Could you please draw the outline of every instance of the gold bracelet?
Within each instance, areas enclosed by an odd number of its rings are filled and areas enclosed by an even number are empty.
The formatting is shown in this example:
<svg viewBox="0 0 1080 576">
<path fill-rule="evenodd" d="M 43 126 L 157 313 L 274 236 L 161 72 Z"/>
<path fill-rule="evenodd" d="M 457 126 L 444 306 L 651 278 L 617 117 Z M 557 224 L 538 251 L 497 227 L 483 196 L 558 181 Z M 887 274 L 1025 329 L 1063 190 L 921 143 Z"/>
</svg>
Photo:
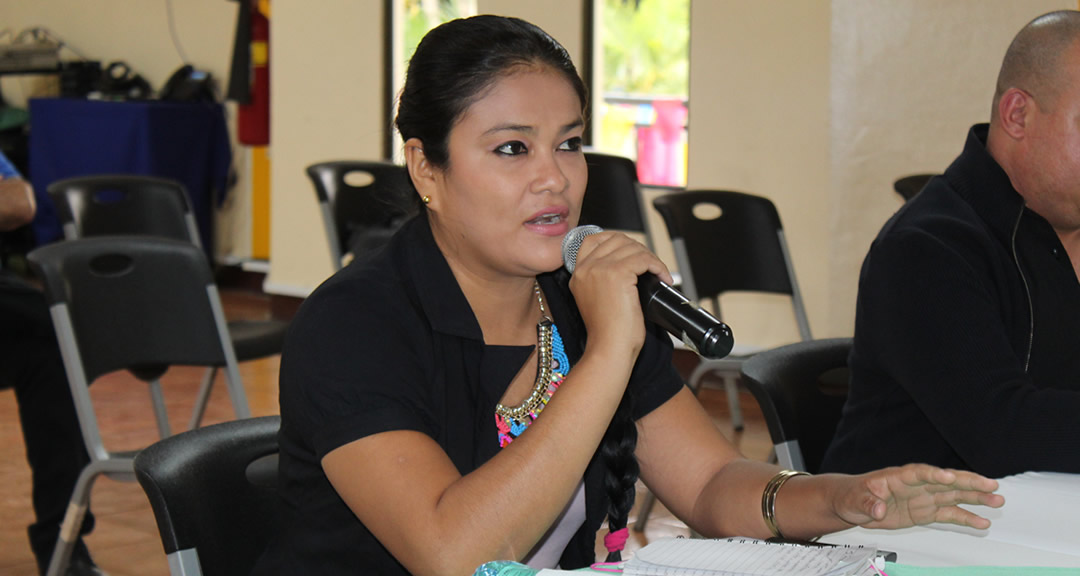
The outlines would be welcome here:
<svg viewBox="0 0 1080 576">
<path fill-rule="evenodd" d="M 775 503 L 777 494 L 781 488 L 790 478 L 801 475 L 810 475 L 805 472 L 790 470 L 782 470 L 770 479 L 763 492 L 762 497 L 762 514 L 766 525 L 775 538 L 783 539 L 784 537 L 778 527 L 775 520 Z"/>
</svg>

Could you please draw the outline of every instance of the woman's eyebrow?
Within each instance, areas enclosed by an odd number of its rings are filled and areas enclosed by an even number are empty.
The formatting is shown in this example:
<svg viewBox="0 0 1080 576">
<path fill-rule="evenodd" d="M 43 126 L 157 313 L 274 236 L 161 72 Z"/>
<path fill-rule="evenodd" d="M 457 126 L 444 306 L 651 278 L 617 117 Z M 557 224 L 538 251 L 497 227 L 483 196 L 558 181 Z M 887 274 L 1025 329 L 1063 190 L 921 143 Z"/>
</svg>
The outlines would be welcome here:
<svg viewBox="0 0 1080 576">
<path fill-rule="evenodd" d="M 501 132 L 517 132 L 531 134 L 537 131 L 535 127 L 528 125 L 508 123 L 497 125 L 485 131 L 483 135 L 488 135 Z M 562 126 L 559 133 L 564 134 L 578 128 L 582 127 L 584 123 L 582 119 L 577 119 Z"/>
<path fill-rule="evenodd" d="M 500 132 L 521 132 L 530 134 L 536 131 L 534 127 L 526 125 L 514 124 L 499 124 L 485 131 L 484 135 L 494 134 Z"/>
</svg>

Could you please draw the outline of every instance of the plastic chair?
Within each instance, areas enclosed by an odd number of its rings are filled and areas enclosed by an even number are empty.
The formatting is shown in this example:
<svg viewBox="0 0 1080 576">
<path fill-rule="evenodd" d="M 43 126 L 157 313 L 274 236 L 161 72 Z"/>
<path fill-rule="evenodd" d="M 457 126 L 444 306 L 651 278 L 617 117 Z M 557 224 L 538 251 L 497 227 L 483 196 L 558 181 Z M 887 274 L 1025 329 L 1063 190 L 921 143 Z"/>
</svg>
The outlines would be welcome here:
<svg viewBox="0 0 1080 576">
<path fill-rule="evenodd" d="M 801 338 L 810 341 L 811 334 L 778 214 L 772 202 L 765 198 L 732 191 L 685 191 L 658 197 L 652 202 L 663 218 L 671 239 L 681 278 L 680 290 L 692 301 L 711 300 L 714 315 L 722 319 L 719 303 L 720 294 L 730 291 L 757 291 L 790 295 Z M 686 382 L 695 394 L 699 393 L 705 376 L 714 372 L 722 375 L 733 427 L 738 431 L 744 427 L 736 380 L 743 362 L 761 349 L 736 343 L 732 353 L 723 359 L 701 359 Z M 635 531 L 643 531 L 654 500 L 650 493 L 635 527 Z"/>
<path fill-rule="evenodd" d="M 376 247 L 386 242 L 414 210 L 408 200 L 409 176 L 405 166 L 379 161 L 330 161 L 311 165 L 305 170 L 314 185 L 324 223 L 334 271 L 341 269 L 346 254 Z"/>
<path fill-rule="evenodd" d="M 640 186 L 634 161 L 628 158 L 587 151 L 585 157 L 588 169 L 588 180 L 578 223 L 596 225 L 602 228 L 634 232 L 644 234 L 646 245 L 653 250 L 652 239 L 647 218 L 644 213 Z"/>
<path fill-rule="evenodd" d="M 654 203 L 668 229 L 682 280 L 682 291 L 691 301 L 710 300 L 715 315 L 722 320 L 719 297 L 727 291 L 743 291 L 785 294 L 790 296 L 801 339 L 809 341 L 812 337 L 778 212 L 772 202 L 766 198 L 738 192 L 705 190 L 675 193 L 655 198 Z M 742 363 L 761 348 L 737 344 L 730 356 L 717 360 L 702 360 L 691 374 L 687 384 L 697 393 L 703 378 L 711 372 L 719 372 L 724 378 L 735 429 L 742 429 L 742 418 L 735 379 Z"/>
<path fill-rule="evenodd" d="M 779 464 L 785 468 L 816 473 L 838 425 L 848 390 L 848 357 L 852 344 L 851 337 L 800 342 L 761 352 L 744 362 L 741 371 L 744 383 L 754 395 L 762 409 Z"/>
<path fill-rule="evenodd" d="M 35 250 L 27 256 L 36 273 L 42 278 L 78 418 L 90 459 L 77 481 L 48 572 L 52 576 L 64 573 L 86 511 L 93 482 L 102 474 L 122 480 L 133 480 L 133 452 L 109 452 L 103 443 L 87 385 L 104 374 L 126 369 L 151 386 L 159 432 L 164 437 L 168 434 L 167 417 L 158 380 L 171 365 L 217 366 L 225 369 L 228 390 L 237 418 L 247 418 L 250 414 L 222 308 L 210 269 L 202 250 L 188 242 L 162 238 L 129 236 L 92 238 L 56 243 Z"/>
<path fill-rule="evenodd" d="M 195 216 L 185 188 L 178 181 L 138 175 L 101 175 L 66 179 L 54 182 L 48 189 L 67 239 L 108 235 L 151 235 L 187 241 L 201 247 Z M 242 362 L 280 354 L 289 322 L 268 318 L 264 320 L 236 320 L 228 322 L 229 332 L 238 360 Z M 198 428 L 203 417 L 217 372 L 213 367 L 205 374 L 188 428 Z"/>
<path fill-rule="evenodd" d="M 915 174 L 899 178 L 894 183 L 894 190 L 906 201 L 912 198 L 925 187 L 928 181 L 939 174 L 928 173 L 924 174 Z"/>
<path fill-rule="evenodd" d="M 151 503 L 172 576 L 227 576 L 249 574 L 277 528 L 276 516 L 279 416 L 267 416 L 221 423 L 182 433 L 153 444 L 139 453 L 134 462 L 135 475 Z"/>
</svg>

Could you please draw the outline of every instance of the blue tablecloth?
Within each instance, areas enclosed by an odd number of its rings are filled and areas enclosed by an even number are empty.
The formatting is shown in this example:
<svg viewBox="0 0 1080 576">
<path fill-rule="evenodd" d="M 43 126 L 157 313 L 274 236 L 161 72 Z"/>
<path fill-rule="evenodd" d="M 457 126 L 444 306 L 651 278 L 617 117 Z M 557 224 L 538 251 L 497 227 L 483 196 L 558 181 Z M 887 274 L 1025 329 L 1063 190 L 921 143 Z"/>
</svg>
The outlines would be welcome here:
<svg viewBox="0 0 1080 576">
<path fill-rule="evenodd" d="M 67 177 L 114 173 L 140 174 L 174 179 L 183 183 L 190 195 L 204 247 L 212 252 L 213 198 L 223 199 L 227 185 L 231 151 L 223 107 L 219 104 L 157 101 L 110 102 L 75 99 L 32 99 L 29 104 L 31 129 L 29 151 L 30 175 L 38 203 L 38 210 L 33 226 L 36 241 L 40 245 L 62 238 L 62 229 L 47 193 L 48 184 Z"/>
</svg>

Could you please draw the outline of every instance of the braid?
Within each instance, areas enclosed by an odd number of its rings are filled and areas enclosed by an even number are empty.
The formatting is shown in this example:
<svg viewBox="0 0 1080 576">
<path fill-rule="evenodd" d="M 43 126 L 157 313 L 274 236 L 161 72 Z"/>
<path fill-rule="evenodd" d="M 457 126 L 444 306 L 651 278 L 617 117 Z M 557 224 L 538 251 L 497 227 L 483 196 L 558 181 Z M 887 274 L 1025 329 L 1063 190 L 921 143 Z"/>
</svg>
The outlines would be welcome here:
<svg viewBox="0 0 1080 576">
<path fill-rule="evenodd" d="M 604 483 L 609 500 L 608 515 L 609 536 L 621 530 L 625 532 L 628 516 L 635 499 L 635 486 L 639 473 L 639 466 L 634 454 L 637 441 L 637 430 L 632 414 L 632 397 L 629 388 L 624 394 L 600 445 L 600 453 L 608 469 Z M 606 562 L 617 562 L 621 560 L 623 536 L 621 540 L 615 537 L 617 544 L 611 545 L 604 539 L 609 551 Z"/>
</svg>

